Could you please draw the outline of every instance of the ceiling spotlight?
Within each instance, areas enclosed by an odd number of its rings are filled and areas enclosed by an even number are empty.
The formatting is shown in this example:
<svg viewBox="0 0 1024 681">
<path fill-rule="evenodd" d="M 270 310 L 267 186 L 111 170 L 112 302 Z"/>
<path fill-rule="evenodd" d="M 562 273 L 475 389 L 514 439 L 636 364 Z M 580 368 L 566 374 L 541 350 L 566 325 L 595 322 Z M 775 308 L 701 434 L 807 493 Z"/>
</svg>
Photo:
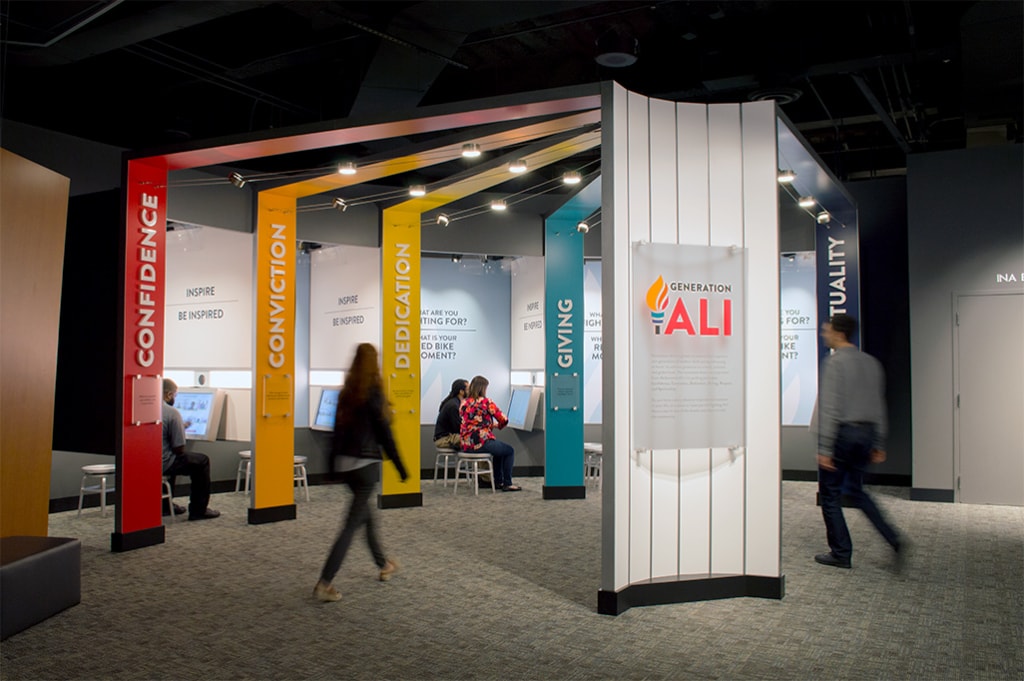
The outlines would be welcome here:
<svg viewBox="0 0 1024 681">
<path fill-rule="evenodd" d="M 513 173 L 524 173 L 527 169 L 527 163 L 525 159 L 518 159 L 509 164 L 509 171 Z"/>
<path fill-rule="evenodd" d="M 567 185 L 573 185 L 578 184 L 582 181 L 582 177 L 580 173 L 576 171 L 568 171 L 563 174 L 562 179 L 563 183 Z"/>
<path fill-rule="evenodd" d="M 238 188 L 242 188 L 246 184 L 246 180 L 240 173 L 236 172 L 232 172 L 229 176 L 229 180 L 234 186 Z"/>
<path fill-rule="evenodd" d="M 816 219 L 818 224 L 828 224 L 831 220 L 830 214 L 826 211 L 822 211 L 817 214 Z"/>
<path fill-rule="evenodd" d="M 436 221 L 437 225 L 442 226 L 447 226 L 450 222 L 450 217 L 446 214 L 442 213 L 437 215 Z"/>
<path fill-rule="evenodd" d="M 495 211 L 503 211 L 507 210 L 507 203 L 503 200 L 493 200 L 490 205 L 491 209 Z"/>
<path fill-rule="evenodd" d="M 597 54 L 594 60 L 602 66 L 613 68 L 621 68 L 630 66 L 636 62 L 638 57 L 638 40 L 622 34 L 616 29 L 608 29 L 596 42 Z"/>
<path fill-rule="evenodd" d="M 475 158 L 480 156 L 482 152 L 479 144 L 473 143 L 467 143 L 462 145 L 462 156 L 466 158 Z"/>
<path fill-rule="evenodd" d="M 590 228 L 589 224 L 585 221 L 580 221 L 577 225 L 577 231 L 582 234 L 588 233 Z"/>
<path fill-rule="evenodd" d="M 796 177 L 796 173 L 791 170 L 781 170 L 778 172 L 777 181 L 781 184 L 790 184 L 795 181 Z"/>
<path fill-rule="evenodd" d="M 356 172 L 356 165 L 352 162 L 344 162 L 338 165 L 338 173 L 344 175 L 354 175 Z"/>
<path fill-rule="evenodd" d="M 451 260 L 453 263 L 457 263 L 461 262 L 462 256 L 457 254 L 453 254 L 451 257 Z"/>
<path fill-rule="evenodd" d="M 347 209 L 348 205 L 345 200 L 339 197 L 333 198 L 332 207 L 336 209 L 343 212 Z"/>
<path fill-rule="evenodd" d="M 409 190 L 409 195 L 413 197 L 421 197 L 426 195 L 426 189 L 425 185 L 412 185 Z"/>
<path fill-rule="evenodd" d="M 798 206 L 806 208 L 812 207 L 816 204 L 816 200 L 811 196 L 803 196 L 798 199 Z"/>
</svg>

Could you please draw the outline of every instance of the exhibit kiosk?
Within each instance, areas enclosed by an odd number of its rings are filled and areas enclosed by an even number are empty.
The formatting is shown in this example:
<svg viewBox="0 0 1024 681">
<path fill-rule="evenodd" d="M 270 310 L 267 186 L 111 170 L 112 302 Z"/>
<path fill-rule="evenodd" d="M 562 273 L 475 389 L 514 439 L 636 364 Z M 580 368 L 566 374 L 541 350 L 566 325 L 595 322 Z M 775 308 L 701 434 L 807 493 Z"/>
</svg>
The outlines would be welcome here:
<svg viewBox="0 0 1024 681">
<path fill-rule="evenodd" d="M 126 416 L 118 442 L 118 477 L 118 489 L 149 489 L 141 482 L 159 477 L 159 423 L 130 420 L 131 405 L 150 399 L 148 377 L 160 376 L 164 351 L 163 309 L 168 173 L 305 150 L 344 146 L 416 132 L 435 135 L 435 141 L 409 145 L 407 152 L 361 161 L 356 175 L 335 172 L 255 191 L 251 433 L 257 476 L 248 516 L 251 524 L 296 519 L 292 488 L 296 394 L 306 392 L 307 376 L 296 376 L 295 280 L 301 200 L 458 158 L 467 144 L 477 145 L 494 158 L 382 206 L 375 310 L 355 313 L 339 303 L 373 300 L 373 293 L 333 291 L 339 318 L 372 317 L 367 327 L 377 326 L 387 394 L 395 413 L 395 436 L 401 451 L 420 452 L 420 425 L 433 419 L 423 387 L 439 384 L 430 364 L 452 349 L 424 348 L 454 335 L 429 326 L 447 314 L 425 300 L 424 272 L 431 267 L 421 248 L 424 230 L 447 206 L 503 183 L 513 160 L 535 168 L 562 162 L 585 150 L 600 148 L 600 167 L 562 207 L 544 218 L 544 295 L 539 327 L 545 352 L 539 385 L 508 393 L 510 410 L 518 419 L 521 401 L 527 396 L 521 430 L 528 431 L 532 404 L 545 431 L 545 499 L 571 499 L 586 491 L 583 485 L 584 337 L 589 325 L 584 283 L 590 276 L 582 249 L 586 219 L 600 209 L 601 424 L 604 456 L 602 558 L 598 612 L 615 615 L 635 605 L 735 596 L 783 597 L 785 583 L 780 566 L 780 378 L 778 190 L 780 115 L 772 102 L 704 105 L 657 100 L 608 84 L 416 110 L 416 116 L 339 123 L 215 146 L 133 156 L 127 160 L 122 401 Z M 111 544 L 117 552 L 164 541 L 158 500 L 141 492 L 121 498 Z M 404 482 L 385 466 L 379 505 L 384 508 L 422 505 L 418 469 Z M 332 392 L 320 388 L 309 427 L 327 428 Z M 235 172 L 230 181 L 241 189 L 246 179 Z"/>
</svg>

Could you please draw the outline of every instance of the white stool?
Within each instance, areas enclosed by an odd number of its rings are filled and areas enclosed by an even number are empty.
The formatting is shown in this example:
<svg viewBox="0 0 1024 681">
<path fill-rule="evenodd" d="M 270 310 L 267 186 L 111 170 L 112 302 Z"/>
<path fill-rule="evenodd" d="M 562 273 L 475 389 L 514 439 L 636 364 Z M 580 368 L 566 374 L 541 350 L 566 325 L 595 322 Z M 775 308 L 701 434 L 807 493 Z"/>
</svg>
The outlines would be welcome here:
<svg viewBox="0 0 1024 681">
<path fill-rule="evenodd" d="M 166 499 L 170 510 L 170 517 L 172 522 L 176 520 L 176 515 L 174 511 L 173 490 L 170 483 L 169 476 L 163 475 L 162 480 L 161 513 L 162 511 L 163 500 Z"/>
<path fill-rule="evenodd" d="M 590 479 L 596 480 L 598 484 L 599 490 L 602 486 L 603 450 L 603 443 L 584 442 L 584 476 L 585 482 Z"/>
<path fill-rule="evenodd" d="M 294 482 L 298 484 L 300 488 L 304 489 L 306 501 L 309 502 L 310 500 L 308 488 L 308 482 L 306 464 L 308 460 L 306 456 L 296 455 L 294 458 L 294 472 L 293 476 Z"/>
<path fill-rule="evenodd" d="M 453 494 L 457 492 L 460 477 L 465 476 L 466 480 L 473 485 L 474 494 L 478 496 L 479 484 L 479 477 L 484 474 L 490 474 L 492 493 L 496 492 L 494 479 L 493 464 L 493 459 L 491 455 L 485 452 L 458 452 L 456 465 L 454 489 Z"/>
<path fill-rule="evenodd" d="M 81 481 L 78 508 L 78 516 L 82 513 L 84 495 L 88 493 L 100 493 L 101 516 L 105 516 L 106 500 L 107 493 L 115 490 L 113 482 L 108 483 L 108 476 L 113 475 L 116 470 L 115 464 L 95 464 L 82 466 L 83 477 Z"/>
<path fill-rule="evenodd" d="M 236 482 L 235 493 L 241 491 L 241 485 L 244 474 L 244 491 L 247 496 L 250 490 L 251 470 L 252 461 L 251 450 L 243 450 L 238 452 L 240 457 L 236 474 Z"/>
<path fill-rule="evenodd" d="M 444 468 L 443 486 L 446 487 L 448 478 L 448 469 L 457 467 L 457 456 L 458 452 L 454 449 L 437 447 L 436 454 L 434 472 L 434 483 L 436 484 L 439 469 Z"/>
</svg>

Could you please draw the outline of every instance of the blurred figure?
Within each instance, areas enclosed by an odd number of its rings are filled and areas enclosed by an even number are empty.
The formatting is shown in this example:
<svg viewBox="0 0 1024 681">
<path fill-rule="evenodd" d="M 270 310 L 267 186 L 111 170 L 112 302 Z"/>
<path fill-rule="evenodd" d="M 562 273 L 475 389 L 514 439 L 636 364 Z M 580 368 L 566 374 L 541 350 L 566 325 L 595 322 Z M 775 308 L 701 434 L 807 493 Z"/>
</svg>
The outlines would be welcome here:
<svg viewBox="0 0 1024 681">
<path fill-rule="evenodd" d="M 859 350 L 850 340 L 856 328 L 855 318 L 845 314 L 836 314 L 822 326 L 822 339 L 833 352 L 822 364 L 818 404 L 818 456 L 819 496 L 830 552 L 815 555 L 816 563 L 848 569 L 852 566 L 852 542 L 842 509 L 842 494 L 848 494 L 895 551 L 897 570 L 901 569 L 906 555 L 906 545 L 862 486 L 864 472 L 869 463 L 880 463 L 886 460 L 885 444 L 887 432 L 884 370 L 877 359 Z"/>
<path fill-rule="evenodd" d="M 382 453 L 394 463 L 404 483 L 408 475 L 397 450 L 390 424 L 391 414 L 384 397 L 377 350 L 372 344 L 362 343 L 357 348 L 356 353 L 339 396 L 335 421 L 332 455 L 340 458 L 339 469 L 341 480 L 350 487 L 354 495 L 343 526 L 329 553 L 313 593 L 317 600 L 331 602 L 340 600 L 341 595 L 331 583 L 341 566 L 356 530 L 365 524 L 367 541 L 374 561 L 378 567 L 380 581 L 387 581 L 398 569 L 397 563 L 386 557 L 378 537 L 376 514 L 370 502 L 380 476 Z"/>
</svg>

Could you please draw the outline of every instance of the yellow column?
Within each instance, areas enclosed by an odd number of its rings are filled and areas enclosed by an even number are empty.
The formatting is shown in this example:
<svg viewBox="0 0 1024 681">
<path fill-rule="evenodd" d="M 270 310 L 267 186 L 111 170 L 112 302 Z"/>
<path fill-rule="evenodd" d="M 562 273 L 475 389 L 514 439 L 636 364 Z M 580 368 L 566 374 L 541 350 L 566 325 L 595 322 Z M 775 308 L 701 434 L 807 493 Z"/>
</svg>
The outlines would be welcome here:
<svg viewBox="0 0 1024 681">
<path fill-rule="evenodd" d="M 295 199 L 262 191 L 259 195 L 255 263 L 255 339 L 253 386 L 253 468 L 255 476 L 248 523 L 255 524 L 293 519 L 296 515 L 293 486 L 294 419 L 295 267 L 296 232 Z"/>
<path fill-rule="evenodd" d="M 386 393 L 394 414 L 392 425 L 398 449 L 410 476 L 404 484 L 391 464 L 384 462 L 382 479 L 382 494 L 379 501 L 380 508 L 422 506 L 420 472 L 420 304 L 421 264 L 420 213 L 394 208 L 383 212 L 382 241 L 382 370 Z"/>
</svg>

